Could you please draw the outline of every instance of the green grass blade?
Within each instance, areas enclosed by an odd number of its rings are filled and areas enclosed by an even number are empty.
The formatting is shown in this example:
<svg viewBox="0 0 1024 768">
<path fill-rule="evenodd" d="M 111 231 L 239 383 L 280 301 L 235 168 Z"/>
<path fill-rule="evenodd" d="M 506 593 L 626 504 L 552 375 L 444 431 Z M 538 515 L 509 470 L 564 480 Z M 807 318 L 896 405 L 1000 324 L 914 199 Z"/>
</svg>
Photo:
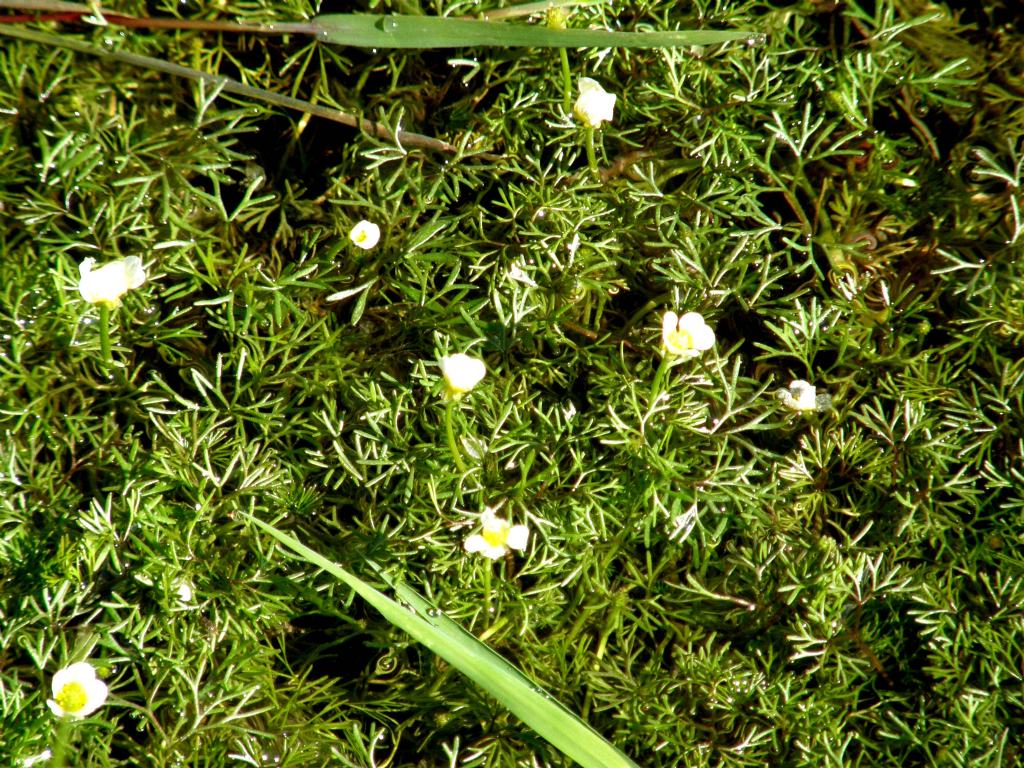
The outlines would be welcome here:
<svg viewBox="0 0 1024 768">
<path fill-rule="evenodd" d="M 345 125 L 357 128 L 380 137 L 395 139 L 406 146 L 413 146 L 454 153 L 456 149 L 453 145 L 435 138 L 406 131 L 399 131 L 396 138 L 386 125 L 310 102 L 242 83 L 231 78 L 187 67 L 162 59 L 124 51 L 103 49 L 68 35 L 57 35 L 0 23 L 0 36 L 12 37 L 51 46 L 64 48 L 104 59 L 155 70 L 171 75 L 205 83 L 225 92 L 310 114 Z"/>
<path fill-rule="evenodd" d="M 407 633 L 479 685 L 552 745 L 585 768 L 639 768 L 634 762 L 505 659 L 441 612 L 410 586 L 389 582 L 402 602 L 392 599 L 358 577 L 308 547 L 291 535 L 254 517 L 249 517 L 252 522 L 310 563 L 326 571 L 351 588 L 372 605 L 390 622 Z"/>
<path fill-rule="evenodd" d="M 319 39 L 333 44 L 369 48 L 409 48 L 426 49 L 483 46 L 549 48 L 655 48 L 718 44 L 731 41 L 751 39 L 751 33 L 742 31 L 696 30 L 641 32 L 620 32 L 584 29 L 554 29 L 539 25 L 529 25 L 456 18 L 399 15 L 325 14 L 314 18 L 314 25 L 320 29 Z"/>
</svg>

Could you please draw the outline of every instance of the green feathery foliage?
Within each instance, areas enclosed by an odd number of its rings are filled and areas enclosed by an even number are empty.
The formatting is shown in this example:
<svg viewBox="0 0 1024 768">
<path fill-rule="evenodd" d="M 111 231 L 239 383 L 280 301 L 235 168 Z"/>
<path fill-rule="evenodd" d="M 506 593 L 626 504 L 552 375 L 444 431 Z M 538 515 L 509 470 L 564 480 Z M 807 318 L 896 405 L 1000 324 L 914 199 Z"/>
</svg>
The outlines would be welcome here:
<svg viewBox="0 0 1024 768">
<path fill-rule="evenodd" d="M 85 721 L 68 723 L 68 764 L 79 766 L 568 766 L 570 760 L 326 573 L 284 555 L 252 518 L 273 523 L 384 592 L 404 581 L 509 660 L 641 766 L 1011 766 L 1021 761 L 1024 633 L 1024 313 L 1021 188 L 1024 178 L 1024 40 L 1011 2 L 634 0 L 582 4 L 565 20 L 570 29 L 750 31 L 752 41 L 667 50 L 570 49 L 571 85 L 588 76 L 617 96 L 614 119 L 593 133 L 597 175 L 588 168 L 587 133 L 568 113 L 560 52 L 536 49 L 362 50 L 307 39 L 47 21 L 16 24 L 101 48 L 154 57 L 443 141 L 455 151 L 430 151 L 149 69 L 5 36 L 0 59 L 0 765 L 15 765 L 54 746 L 58 724 L 46 704 L 54 671 L 87 658 L 110 687 L 110 700 Z M 211 21 L 298 22 L 338 10 L 456 17 L 502 7 L 502 2 L 367 0 L 350 9 L 299 1 L 124 2 L 117 13 Z M 149 277 L 110 312 L 111 363 L 103 359 L 98 311 L 78 294 L 79 264 L 141 256 Z M 716 333 L 715 348 L 658 373 L 663 312 L 699 312 Z M 486 508 L 531 530 L 527 548 L 495 562 L 463 550 Z M 459 351 L 484 359 L 488 375 L 458 402 L 447 403 L 437 360 Z M 801 379 L 832 399 L 829 411 L 793 411 L 776 393 Z M 363 218 L 382 228 L 375 249 L 355 248 L 347 234 Z M 456 465 L 445 429 L 448 407 L 463 470 Z"/>
</svg>

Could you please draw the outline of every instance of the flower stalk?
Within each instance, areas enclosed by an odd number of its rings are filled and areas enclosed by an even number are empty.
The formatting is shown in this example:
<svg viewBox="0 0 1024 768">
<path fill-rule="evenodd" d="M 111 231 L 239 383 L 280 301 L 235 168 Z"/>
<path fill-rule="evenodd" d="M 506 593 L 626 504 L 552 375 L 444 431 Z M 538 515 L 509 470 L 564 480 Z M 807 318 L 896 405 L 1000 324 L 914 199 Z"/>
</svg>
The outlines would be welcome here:
<svg viewBox="0 0 1024 768">
<path fill-rule="evenodd" d="M 492 609 L 492 566 L 489 562 L 484 570 L 484 594 L 485 624 L 489 626 Z"/>
<path fill-rule="evenodd" d="M 454 462 L 460 473 L 464 474 L 468 472 L 468 468 L 465 463 L 462 457 L 460 448 L 456 439 L 454 427 L 454 423 L 455 401 L 448 401 L 446 409 L 446 430 L 449 447 Z"/>
<path fill-rule="evenodd" d="M 70 738 L 70 720 L 67 718 L 61 718 L 57 724 L 52 753 L 49 764 L 53 768 L 64 768 L 68 745 Z"/>
<path fill-rule="evenodd" d="M 563 48 L 559 50 L 561 65 L 563 84 L 563 109 L 568 114 L 571 107 L 572 77 L 568 57 L 567 50 Z"/>
<path fill-rule="evenodd" d="M 589 168 L 594 175 L 598 177 L 600 172 L 596 157 L 594 137 L 595 129 L 589 127 L 586 129 L 585 144 Z"/>
<path fill-rule="evenodd" d="M 110 336 L 110 305 L 103 303 L 98 305 L 99 311 L 99 329 L 101 353 L 103 361 L 109 370 L 113 364 Z"/>
<path fill-rule="evenodd" d="M 561 65 L 563 84 L 563 110 L 568 114 L 571 105 L 572 77 L 566 48 L 560 48 L 559 53 Z M 552 6 L 547 9 L 546 16 L 546 26 L 551 29 L 562 30 L 566 29 L 569 12 L 564 8 Z"/>
<path fill-rule="evenodd" d="M 672 365 L 673 359 L 666 355 L 662 357 L 654 376 L 651 386 L 648 403 L 652 406 L 656 403 L 662 392 L 662 388 L 665 377 L 669 369 Z"/>
</svg>

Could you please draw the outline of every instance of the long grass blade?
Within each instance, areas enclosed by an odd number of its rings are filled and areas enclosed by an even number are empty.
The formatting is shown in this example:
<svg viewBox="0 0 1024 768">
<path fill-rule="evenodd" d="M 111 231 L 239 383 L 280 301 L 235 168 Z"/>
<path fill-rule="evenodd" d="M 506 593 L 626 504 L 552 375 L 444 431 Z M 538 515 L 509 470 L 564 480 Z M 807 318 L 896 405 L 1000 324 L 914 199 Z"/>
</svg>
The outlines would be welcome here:
<svg viewBox="0 0 1024 768">
<path fill-rule="evenodd" d="M 355 575 L 311 549 L 290 534 L 250 515 L 252 522 L 308 562 L 324 570 L 351 588 L 372 605 L 390 622 L 407 633 L 479 685 L 552 745 L 585 768 L 639 768 L 634 762 L 509 662 L 440 611 L 416 591 L 407 585 L 386 580 L 395 590 L 400 602 L 389 597 Z"/>
<path fill-rule="evenodd" d="M 393 15 L 347 14 L 326 14 L 315 17 L 313 24 L 320 29 L 318 38 L 331 44 L 369 48 L 407 48 L 426 49 L 485 46 L 551 48 L 612 48 L 655 48 L 701 46 L 753 38 L 751 33 L 742 31 L 694 30 L 644 32 L 620 32 L 584 29 L 554 29 L 539 25 L 529 25 L 458 18 Z"/>
<path fill-rule="evenodd" d="M 379 137 L 397 140 L 404 145 L 455 153 L 456 147 L 439 139 L 406 131 L 398 131 L 396 136 L 388 126 L 353 115 L 306 101 L 245 84 L 231 78 L 194 69 L 161 59 L 119 50 L 106 50 L 67 35 L 56 35 L 29 29 L 4 25 L 0 25 L 0 35 L 18 38 L 45 45 L 64 48 L 105 59 L 159 71 L 170 75 L 203 82 L 225 92 L 309 114 L 359 129 Z"/>
</svg>

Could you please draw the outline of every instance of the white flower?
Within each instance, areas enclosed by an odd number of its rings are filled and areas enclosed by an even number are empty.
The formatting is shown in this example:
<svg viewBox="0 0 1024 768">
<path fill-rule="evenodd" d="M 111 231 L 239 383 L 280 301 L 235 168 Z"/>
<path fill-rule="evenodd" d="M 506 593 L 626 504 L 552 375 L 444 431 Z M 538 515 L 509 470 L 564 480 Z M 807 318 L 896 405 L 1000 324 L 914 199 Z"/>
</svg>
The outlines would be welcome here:
<svg viewBox="0 0 1024 768">
<path fill-rule="evenodd" d="M 22 764 L 25 768 L 29 768 L 39 762 L 42 762 L 48 760 L 52 757 L 52 753 L 50 749 L 46 749 L 41 752 L 33 756 L 24 758 Z"/>
<path fill-rule="evenodd" d="M 54 714 L 61 717 L 84 718 L 104 704 L 108 694 L 108 689 L 105 683 L 98 679 L 92 665 L 87 662 L 77 662 L 60 670 L 53 676 L 52 685 L 53 698 L 47 700 L 47 704 Z"/>
<path fill-rule="evenodd" d="M 350 240 L 357 246 L 365 250 L 369 250 L 375 247 L 379 241 L 380 237 L 380 229 L 378 225 L 366 220 L 362 220 L 354 226 L 349 235 Z"/>
<path fill-rule="evenodd" d="M 715 336 L 713 330 L 705 323 L 704 319 L 699 313 L 689 312 L 680 317 L 671 311 L 667 311 L 663 317 L 662 336 L 662 343 L 663 353 L 686 359 L 700 356 L 701 352 L 711 349 L 715 342 Z"/>
<path fill-rule="evenodd" d="M 140 257 L 133 256 L 107 263 L 94 271 L 95 259 L 87 258 L 80 264 L 80 279 L 78 289 L 85 300 L 94 304 L 104 304 L 112 308 L 118 306 L 121 298 L 128 290 L 137 288 L 145 282 L 146 274 Z"/>
<path fill-rule="evenodd" d="M 449 398 L 457 399 L 474 388 L 482 379 L 486 372 L 485 364 L 480 360 L 461 353 L 441 358 L 440 365 Z"/>
<path fill-rule="evenodd" d="M 186 579 L 180 579 L 175 581 L 173 585 L 179 606 L 187 606 L 192 604 L 194 594 L 192 585 L 190 581 Z"/>
<path fill-rule="evenodd" d="M 464 547 L 467 552 L 474 553 L 480 553 L 491 559 L 501 559 L 509 549 L 522 550 L 526 548 L 529 536 L 528 528 L 524 525 L 512 525 L 506 520 L 496 516 L 493 509 L 487 508 L 482 516 L 483 530 L 481 534 L 473 534 L 465 540 Z"/>
<path fill-rule="evenodd" d="M 783 404 L 796 411 L 804 412 L 829 410 L 832 406 L 831 397 L 827 394 L 817 394 L 816 387 L 803 380 L 794 380 L 790 384 L 788 389 L 780 389 L 776 391 L 776 395 Z"/>
<path fill-rule="evenodd" d="M 602 123 L 613 119 L 613 112 L 617 96 L 606 92 L 598 82 L 590 78 L 580 78 L 579 83 L 579 95 L 574 106 L 574 114 L 582 122 L 589 127 L 595 129 L 600 128 Z"/>
</svg>

